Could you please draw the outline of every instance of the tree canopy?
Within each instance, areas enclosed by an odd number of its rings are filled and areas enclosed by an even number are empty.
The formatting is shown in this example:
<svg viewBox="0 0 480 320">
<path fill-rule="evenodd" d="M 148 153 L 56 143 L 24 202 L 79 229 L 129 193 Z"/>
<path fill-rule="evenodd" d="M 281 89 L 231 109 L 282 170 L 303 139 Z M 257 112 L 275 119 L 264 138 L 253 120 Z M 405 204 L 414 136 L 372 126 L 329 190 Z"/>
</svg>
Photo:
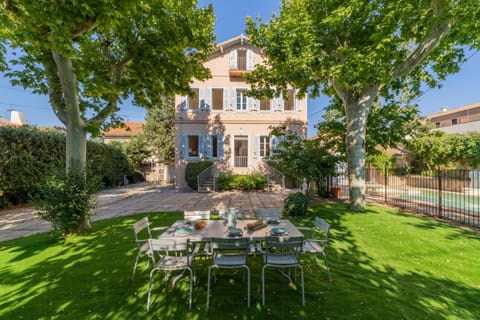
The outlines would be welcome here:
<svg viewBox="0 0 480 320">
<path fill-rule="evenodd" d="M 202 65 L 213 48 L 214 35 L 213 30 L 214 22 L 213 7 L 197 8 L 197 0 L 84 0 L 80 1 L 20 0 L 0 0 L 0 48 L 11 47 L 15 56 L 8 64 L 15 67 L 5 72 L 14 84 L 33 89 L 35 93 L 48 95 L 54 112 L 58 118 L 66 127 L 66 163 L 78 162 L 82 170 L 86 162 L 86 133 L 98 134 L 103 127 L 121 121 L 117 113 L 125 99 L 132 98 L 135 105 L 148 108 L 159 105 L 162 97 L 180 93 L 189 94 L 192 77 L 201 80 L 210 77 L 210 71 Z M 5 57 L 0 49 L 0 58 Z"/>
<path fill-rule="evenodd" d="M 393 101 L 408 105 L 408 98 L 421 93 L 422 83 L 431 87 L 438 86 L 449 74 L 459 71 L 459 64 L 465 60 L 465 48 L 479 49 L 480 3 L 476 0 L 451 1 L 443 0 L 374 0 L 370 1 L 356 0 L 330 0 L 326 1 L 306 0 L 283 0 L 279 15 L 273 15 L 269 23 L 247 19 L 248 35 L 253 44 L 263 49 L 267 57 L 265 65 L 257 67 L 248 79 L 253 85 L 252 94 L 256 96 L 272 95 L 272 87 L 276 87 L 276 93 L 281 92 L 291 86 L 298 88 L 301 95 L 308 93 L 312 96 L 317 96 L 321 93 L 337 97 L 344 107 L 346 132 L 345 141 L 348 168 L 351 208 L 362 211 L 365 207 L 365 154 L 367 121 L 373 102 L 380 102 L 386 105 Z"/>
</svg>

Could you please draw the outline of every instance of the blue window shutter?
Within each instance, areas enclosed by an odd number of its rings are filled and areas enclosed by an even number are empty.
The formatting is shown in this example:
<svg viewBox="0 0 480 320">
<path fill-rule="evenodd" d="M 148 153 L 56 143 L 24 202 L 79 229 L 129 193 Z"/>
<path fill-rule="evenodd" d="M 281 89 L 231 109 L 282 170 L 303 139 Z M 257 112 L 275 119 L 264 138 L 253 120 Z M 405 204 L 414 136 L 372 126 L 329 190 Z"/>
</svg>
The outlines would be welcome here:
<svg viewBox="0 0 480 320">
<path fill-rule="evenodd" d="M 213 158 L 212 157 L 212 138 L 210 134 L 208 134 L 203 137 L 205 137 L 204 141 L 205 145 L 205 156 L 209 159 Z"/>
<path fill-rule="evenodd" d="M 205 151 L 205 135 L 201 134 L 199 134 L 198 137 L 198 144 L 199 158 L 202 158 L 206 156 Z"/>
<path fill-rule="evenodd" d="M 180 141 L 181 139 L 180 152 L 180 158 L 183 159 L 187 157 L 188 153 L 188 136 L 186 135 L 182 135 Z"/>
<path fill-rule="evenodd" d="M 272 153 L 274 153 L 279 141 L 278 137 L 274 136 L 272 136 L 270 141 L 271 143 L 271 149 Z"/>
<path fill-rule="evenodd" d="M 224 158 L 224 143 L 225 145 L 224 139 L 224 135 L 223 133 L 219 133 L 218 135 L 217 133 L 217 150 L 219 160 Z"/>
</svg>

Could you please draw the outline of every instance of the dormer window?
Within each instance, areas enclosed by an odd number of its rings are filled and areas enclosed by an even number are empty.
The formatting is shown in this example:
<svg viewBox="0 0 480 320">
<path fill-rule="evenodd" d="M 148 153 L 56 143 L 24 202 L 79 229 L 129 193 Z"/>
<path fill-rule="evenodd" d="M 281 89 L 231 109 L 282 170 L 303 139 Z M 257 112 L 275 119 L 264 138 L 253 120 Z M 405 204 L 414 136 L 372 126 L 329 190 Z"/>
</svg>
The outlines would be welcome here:
<svg viewBox="0 0 480 320">
<path fill-rule="evenodd" d="M 243 73 L 248 72 L 252 70 L 254 66 L 253 51 L 249 49 L 242 48 L 233 49 L 230 53 L 230 63 L 229 68 L 230 72 L 230 76 L 242 76 Z"/>
</svg>

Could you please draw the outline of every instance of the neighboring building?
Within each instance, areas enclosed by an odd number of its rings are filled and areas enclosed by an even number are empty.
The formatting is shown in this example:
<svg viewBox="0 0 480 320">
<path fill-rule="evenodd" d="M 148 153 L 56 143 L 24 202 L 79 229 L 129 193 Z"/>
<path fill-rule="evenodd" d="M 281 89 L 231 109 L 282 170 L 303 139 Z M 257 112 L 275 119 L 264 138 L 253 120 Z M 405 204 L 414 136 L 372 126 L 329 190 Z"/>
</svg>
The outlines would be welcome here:
<svg viewBox="0 0 480 320">
<path fill-rule="evenodd" d="M 307 99 L 296 100 L 294 89 L 288 91 L 288 99 L 278 98 L 257 100 L 246 96 L 245 91 L 249 89 L 243 75 L 253 70 L 255 65 L 263 63 L 264 57 L 259 49 L 251 45 L 246 37 L 241 35 L 216 45 L 216 49 L 204 65 L 211 70 L 212 78 L 202 82 L 194 81 L 191 87 L 195 95 L 191 97 L 183 96 L 176 96 L 175 101 L 176 108 L 175 121 L 175 179 L 177 187 L 185 187 L 185 167 L 188 162 L 206 159 L 214 161 L 219 171 L 230 171 L 234 173 L 244 173 L 266 170 L 266 164 L 263 160 L 278 143 L 278 139 L 269 136 L 270 126 L 286 125 L 306 138 L 307 118 Z"/>
<path fill-rule="evenodd" d="M 23 113 L 23 112 L 18 111 L 14 110 L 10 110 L 10 121 L 6 119 L 0 118 L 0 126 L 13 126 L 17 127 L 28 124 L 27 123 L 27 122 Z"/>
<path fill-rule="evenodd" d="M 117 141 L 123 143 L 127 142 L 134 136 L 143 133 L 143 127 L 145 123 L 143 122 L 124 122 L 125 126 L 120 128 L 110 128 L 102 133 L 103 137 L 103 141 L 107 144 L 113 141 Z"/>
<path fill-rule="evenodd" d="M 446 108 L 441 108 L 440 112 L 429 115 L 425 117 L 425 121 L 428 123 L 434 124 L 436 128 L 450 134 L 464 134 L 472 132 L 480 132 L 480 102 L 475 103 L 449 110 Z"/>
</svg>

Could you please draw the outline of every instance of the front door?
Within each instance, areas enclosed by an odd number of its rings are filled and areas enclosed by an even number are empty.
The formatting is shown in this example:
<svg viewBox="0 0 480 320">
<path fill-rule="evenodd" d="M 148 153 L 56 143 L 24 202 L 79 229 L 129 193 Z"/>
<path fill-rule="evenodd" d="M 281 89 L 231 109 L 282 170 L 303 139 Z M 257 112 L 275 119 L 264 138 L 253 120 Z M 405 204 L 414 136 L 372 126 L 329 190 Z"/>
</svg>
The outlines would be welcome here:
<svg viewBox="0 0 480 320">
<path fill-rule="evenodd" d="M 240 168 L 244 168 L 248 167 L 248 136 L 235 136 L 234 139 L 234 167 Z"/>
</svg>

